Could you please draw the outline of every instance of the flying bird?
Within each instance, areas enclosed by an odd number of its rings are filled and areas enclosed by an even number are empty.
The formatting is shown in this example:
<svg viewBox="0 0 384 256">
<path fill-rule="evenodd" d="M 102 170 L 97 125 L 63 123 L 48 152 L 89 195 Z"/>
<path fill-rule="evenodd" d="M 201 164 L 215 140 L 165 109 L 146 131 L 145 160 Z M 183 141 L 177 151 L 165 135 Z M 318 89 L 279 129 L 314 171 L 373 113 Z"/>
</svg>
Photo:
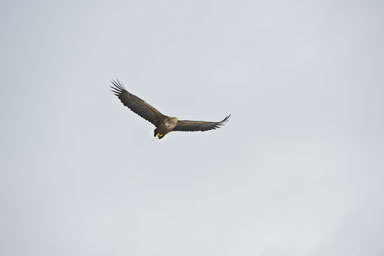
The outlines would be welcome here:
<svg viewBox="0 0 384 256">
<path fill-rule="evenodd" d="M 172 131 L 205 131 L 212 130 L 216 129 L 220 127 L 229 119 L 230 115 L 226 116 L 222 121 L 216 122 L 197 121 L 183 120 L 178 120 L 178 118 L 166 116 L 143 100 L 127 91 L 119 80 L 112 80 L 112 91 L 120 100 L 124 105 L 137 114 L 157 127 L 154 131 L 154 137 L 161 139 L 167 134 Z"/>
</svg>

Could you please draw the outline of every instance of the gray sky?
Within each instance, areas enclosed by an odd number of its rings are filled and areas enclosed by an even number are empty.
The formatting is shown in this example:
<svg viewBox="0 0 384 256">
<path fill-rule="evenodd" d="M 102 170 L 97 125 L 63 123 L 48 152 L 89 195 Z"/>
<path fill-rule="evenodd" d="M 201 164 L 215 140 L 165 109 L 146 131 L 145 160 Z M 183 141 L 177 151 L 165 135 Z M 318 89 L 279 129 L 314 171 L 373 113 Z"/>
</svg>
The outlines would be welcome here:
<svg viewBox="0 0 384 256">
<path fill-rule="evenodd" d="M 0 80 L 0 254 L 4 256 L 165 255 L 280 256 L 324 256 L 384 255 L 384 134 L 384 72 L 384 1 L 59 1 L 0 1 Z M 154 127 L 125 108 L 110 91 L 110 80 L 118 77 L 128 89 L 165 113 L 183 119 L 218 120 L 231 113 L 232 118 L 223 129 L 204 133 L 170 133 L 164 142 L 153 141 L 151 137 Z"/>
</svg>

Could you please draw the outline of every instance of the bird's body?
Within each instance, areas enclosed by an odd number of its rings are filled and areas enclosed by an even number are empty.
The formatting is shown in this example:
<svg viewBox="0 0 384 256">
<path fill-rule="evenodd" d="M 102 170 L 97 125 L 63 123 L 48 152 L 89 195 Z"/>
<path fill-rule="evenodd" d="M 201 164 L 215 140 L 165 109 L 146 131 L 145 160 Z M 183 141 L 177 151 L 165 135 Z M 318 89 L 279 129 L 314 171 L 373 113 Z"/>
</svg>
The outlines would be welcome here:
<svg viewBox="0 0 384 256">
<path fill-rule="evenodd" d="M 164 137 L 168 133 L 172 131 L 203 131 L 212 130 L 220 127 L 227 121 L 230 116 L 225 117 L 222 121 L 218 122 L 193 121 L 185 120 L 178 120 L 178 118 L 166 116 L 143 100 L 127 91 L 121 83 L 117 80 L 112 82 L 112 90 L 116 96 L 120 99 L 122 103 L 134 112 L 143 118 L 155 125 L 154 136 L 160 139 Z"/>
<path fill-rule="evenodd" d="M 161 123 L 158 126 L 154 131 L 154 136 L 159 138 L 160 139 L 170 132 L 177 126 L 178 120 L 176 117 L 171 117 L 165 116 Z"/>
</svg>

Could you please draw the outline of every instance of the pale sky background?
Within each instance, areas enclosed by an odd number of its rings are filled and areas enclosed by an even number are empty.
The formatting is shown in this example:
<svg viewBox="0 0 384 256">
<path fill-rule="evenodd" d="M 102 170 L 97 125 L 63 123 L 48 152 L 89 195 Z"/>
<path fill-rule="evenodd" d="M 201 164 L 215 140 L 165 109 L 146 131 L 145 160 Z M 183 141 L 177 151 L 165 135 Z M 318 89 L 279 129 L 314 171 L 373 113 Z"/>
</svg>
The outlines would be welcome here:
<svg viewBox="0 0 384 256">
<path fill-rule="evenodd" d="M 384 249 L 384 1 L 351 1 L 326 0 L 310 1 L 6 1 L 0 1 L 0 122 L 0 256 L 121 256 L 197 256 L 290 256 L 383 256 Z M 164 113 L 184 119 L 220 120 L 229 113 L 233 116 L 223 129 L 204 133 L 170 133 L 165 141 L 153 141 L 151 137 L 154 127 L 125 108 L 110 91 L 110 80 L 119 78 L 131 92 L 144 99 Z"/>
</svg>

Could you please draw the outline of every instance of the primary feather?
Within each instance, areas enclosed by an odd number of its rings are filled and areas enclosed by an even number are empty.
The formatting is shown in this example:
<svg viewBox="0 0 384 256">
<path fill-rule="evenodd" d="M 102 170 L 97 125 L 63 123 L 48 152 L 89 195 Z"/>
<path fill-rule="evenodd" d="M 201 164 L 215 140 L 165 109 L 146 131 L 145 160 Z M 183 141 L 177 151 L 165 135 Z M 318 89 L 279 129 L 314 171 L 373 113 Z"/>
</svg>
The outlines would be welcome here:
<svg viewBox="0 0 384 256">
<path fill-rule="evenodd" d="M 113 86 L 111 86 L 112 90 L 116 96 L 120 99 L 122 103 L 134 112 L 140 116 L 153 124 L 154 124 L 156 127 L 164 116 L 162 113 L 138 97 L 128 92 L 121 83 L 117 79 L 116 81 L 112 81 Z"/>
<path fill-rule="evenodd" d="M 215 129 L 219 128 L 229 119 L 230 115 L 227 115 L 222 121 L 216 122 L 197 121 L 183 120 L 179 120 L 176 126 L 173 130 L 174 131 L 206 131 Z"/>
</svg>

